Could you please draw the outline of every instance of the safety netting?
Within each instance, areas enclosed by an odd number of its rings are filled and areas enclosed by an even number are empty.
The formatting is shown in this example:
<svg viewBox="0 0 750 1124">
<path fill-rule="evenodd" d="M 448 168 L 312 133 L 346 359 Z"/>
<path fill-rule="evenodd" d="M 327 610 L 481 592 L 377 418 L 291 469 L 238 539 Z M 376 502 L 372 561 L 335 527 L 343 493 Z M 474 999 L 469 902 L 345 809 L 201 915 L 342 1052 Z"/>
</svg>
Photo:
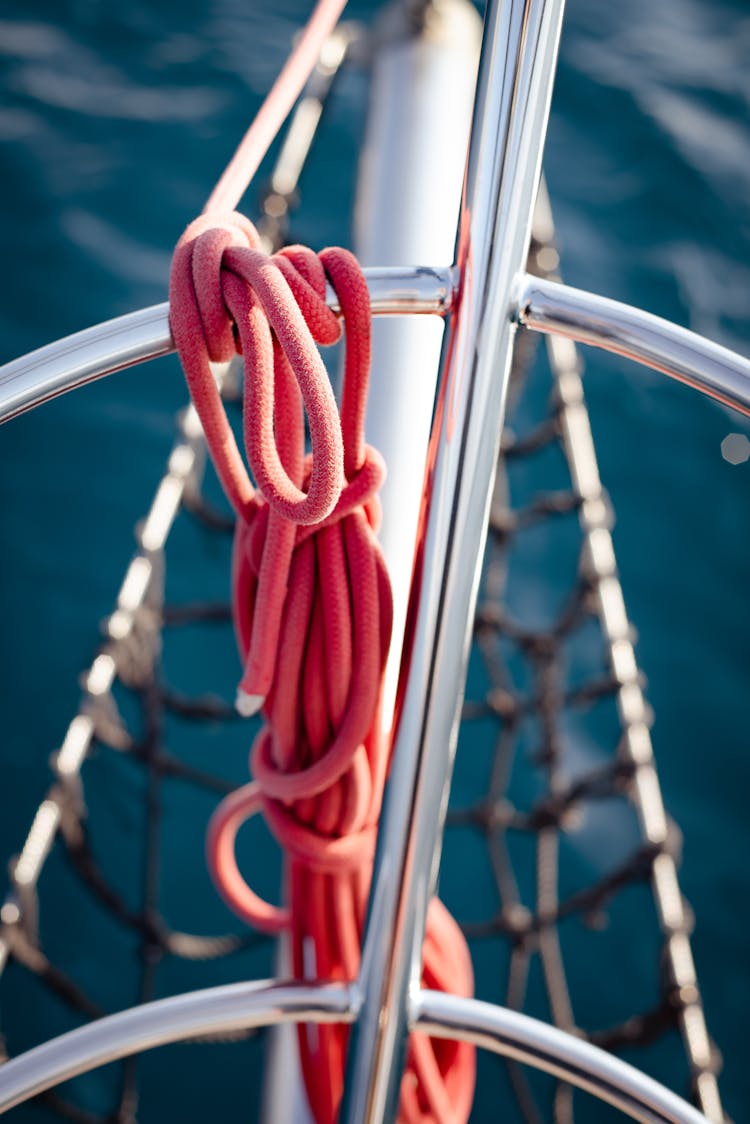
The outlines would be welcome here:
<svg viewBox="0 0 750 1124">
<path fill-rule="evenodd" d="M 536 1016 L 621 1056 L 693 1100 L 711 1120 L 724 1120 L 718 1089 L 719 1056 L 708 1035 L 689 941 L 694 917 L 679 888 L 680 830 L 664 809 L 650 734 L 652 719 L 617 570 L 612 534 L 613 511 L 600 477 L 583 387 L 583 366 L 576 346 L 568 339 L 552 336 L 542 348 L 534 337 L 521 335 L 517 345 L 491 515 L 443 865 L 445 884 L 458 887 L 447 899 L 469 936 L 479 979 L 487 982 L 491 1000 Z M 600 1119 L 607 1113 L 562 1082 L 539 1080 L 514 1062 L 505 1062 L 506 1097 L 523 1121 Z M 528 271 L 556 280 L 558 260 L 548 198 L 541 189 Z M 474 870 L 473 879 L 461 883 L 461 867 Z"/>
</svg>

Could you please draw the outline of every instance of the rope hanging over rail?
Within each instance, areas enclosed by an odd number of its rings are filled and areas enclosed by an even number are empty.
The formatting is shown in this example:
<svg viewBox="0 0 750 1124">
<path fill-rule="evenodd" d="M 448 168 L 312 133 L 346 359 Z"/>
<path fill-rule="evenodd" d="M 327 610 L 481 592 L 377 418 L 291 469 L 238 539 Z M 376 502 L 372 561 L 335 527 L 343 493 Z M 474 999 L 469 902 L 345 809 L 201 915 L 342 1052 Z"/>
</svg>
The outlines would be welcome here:
<svg viewBox="0 0 750 1124">
<path fill-rule="evenodd" d="M 224 899 L 245 921 L 265 931 L 292 930 L 293 970 L 297 977 L 352 980 L 357 974 L 379 813 L 389 761 L 389 746 L 379 715 L 382 679 L 390 638 L 392 609 L 388 578 L 376 537 L 381 515 L 377 492 L 385 471 L 379 454 L 364 443 L 364 419 L 370 364 L 370 316 L 367 284 L 352 254 L 339 248 L 316 253 L 292 246 L 269 258 L 260 251 L 256 229 L 238 214 L 220 220 L 203 217 L 189 227 L 176 249 L 170 291 L 173 333 L 216 469 L 237 515 L 233 572 L 233 614 L 244 667 L 237 708 L 250 715 L 262 705 L 266 723 L 252 746 L 251 767 L 255 780 L 222 802 L 210 825 L 207 847 L 209 867 Z M 474 1050 L 464 1044 L 434 1044 L 417 1035 L 411 1044 L 403 1086 L 402 1119 L 460 1121 L 468 1117 L 474 1086 Z M 288 856 L 287 909 L 262 902 L 238 872 L 233 843 L 242 821 L 260 810 Z M 347 1029 L 328 1026 L 300 1029 L 300 1052 L 308 1095 L 317 1121 L 334 1121 L 342 1092 Z M 470 957 L 459 928 L 437 901 L 429 911 L 424 970 L 425 986 L 470 995 L 473 984 Z M 245 361 L 244 439 L 256 491 L 245 470 L 209 366 L 234 354 L 236 337 Z M 327 279 L 338 295 L 346 332 L 346 358 L 340 418 L 316 344 L 334 344 L 341 330 L 325 301 Z M 305 456 L 304 404 L 313 451 Z"/>
<path fill-rule="evenodd" d="M 209 868 L 224 899 L 247 923 L 266 931 L 291 930 L 293 967 L 296 977 L 353 980 L 357 976 L 378 822 L 391 749 L 380 720 L 380 699 L 392 624 L 391 588 L 376 537 L 381 515 L 377 492 L 385 473 L 381 457 L 364 442 L 364 421 L 370 366 L 370 306 L 366 281 L 353 255 L 339 248 L 318 254 L 298 245 L 267 257 L 254 226 L 236 212 L 220 213 L 224 204 L 235 206 L 318 56 L 320 45 L 342 8 L 341 0 L 321 0 L 300 42 L 200 217 L 189 227 L 176 247 L 170 282 L 170 324 L 215 467 L 236 516 L 232 583 L 233 615 L 244 668 L 236 708 L 248 717 L 262 708 L 266 722 L 250 753 L 253 782 L 224 800 L 213 817 L 206 842 Z M 460 1122 L 468 1118 L 474 1090 L 474 1049 L 464 1044 L 434 1042 L 418 1034 L 411 1039 L 402 1088 L 402 1120 Z M 260 810 L 287 855 L 287 906 L 275 907 L 261 900 L 240 875 L 233 846 L 242 821 Z M 299 1029 L 302 1070 L 315 1120 L 334 1121 L 342 1094 L 347 1028 L 329 1026 Z M 424 953 L 424 983 L 429 987 L 469 996 L 474 988 L 471 960 L 461 931 L 437 900 L 429 908 Z M 238 349 L 244 357 L 244 445 L 255 488 L 246 471 L 209 365 L 230 360 Z M 340 323 L 325 303 L 327 281 L 338 295 L 346 336 L 345 369 L 340 416 L 317 345 L 331 345 L 340 338 Z M 305 416 L 313 449 L 305 456 Z"/>
<path fill-rule="evenodd" d="M 390 639 L 392 610 L 388 577 L 376 537 L 381 515 L 377 492 L 386 470 L 378 452 L 364 443 L 364 415 L 370 370 L 370 304 L 367 284 L 352 254 L 341 249 L 315 253 L 295 245 L 268 258 L 252 223 L 223 207 L 235 207 L 311 70 L 343 7 L 343 0 L 320 0 L 297 46 L 199 218 L 186 231 L 175 250 L 170 283 L 170 324 L 212 458 L 237 518 L 233 566 L 233 615 L 244 666 L 236 708 L 249 717 L 262 707 L 266 723 L 253 745 L 251 767 L 255 780 L 220 804 L 208 830 L 208 866 L 229 907 L 263 931 L 291 930 L 293 970 L 298 977 L 350 980 L 358 973 L 380 807 L 389 764 L 389 746 L 380 721 L 380 695 Z M 433 1043 L 415 1034 L 409 1049 L 400 1108 L 405 1121 L 464 1121 L 469 1114 L 475 1081 L 475 1055 L 467 1044 Z M 233 846 L 242 821 L 260 810 L 288 856 L 288 907 L 273 907 L 256 896 L 238 869 Z M 300 1056 L 310 1103 L 317 1121 L 334 1121 L 342 1094 L 346 1027 L 299 1027 Z M 474 986 L 469 951 L 457 924 L 436 900 L 427 919 L 424 970 L 425 986 L 470 995 Z M 244 443 L 256 490 L 246 473 L 209 364 L 228 361 L 238 349 L 245 356 Z M 335 344 L 342 331 L 334 314 L 326 306 L 326 279 L 339 298 L 347 338 L 341 417 L 317 345 Z M 305 414 L 312 450 L 305 455 Z"/>
</svg>

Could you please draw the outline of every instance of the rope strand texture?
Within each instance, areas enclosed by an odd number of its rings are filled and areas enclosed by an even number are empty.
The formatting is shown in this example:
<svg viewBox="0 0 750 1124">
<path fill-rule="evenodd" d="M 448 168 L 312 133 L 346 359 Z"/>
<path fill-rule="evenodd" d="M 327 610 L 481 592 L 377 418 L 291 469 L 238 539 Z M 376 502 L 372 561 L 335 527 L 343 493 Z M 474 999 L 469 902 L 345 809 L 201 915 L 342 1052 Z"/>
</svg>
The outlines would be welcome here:
<svg viewBox="0 0 750 1124">
<path fill-rule="evenodd" d="M 238 699 L 245 711 L 262 705 L 265 722 L 251 749 L 252 781 L 222 802 L 212 818 L 207 837 L 207 862 L 223 899 L 245 922 L 269 932 L 291 929 L 293 970 L 299 977 L 350 980 L 357 976 L 378 821 L 390 752 L 379 717 L 383 673 L 390 639 L 392 611 L 389 581 L 376 536 L 381 514 L 377 492 L 386 471 L 381 458 L 364 440 L 364 418 L 370 366 L 370 311 L 367 284 L 354 256 L 342 248 L 314 252 L 294 245 L 269 258 L 259 251 L 256 229 L 240 214 L 201 217 L 190 226 L 175 250 L 170 287 L 171 327 L 216 469 L 237 516 L 232 575 L 234 621 L 244 667 Z M 459 1124 L 468 1118 L 474 1086 L 474 1051 L 466 1044 L 432 1041 L 415 1034 L 411 1039 L 402 1089 L 400 1119 L 410 1124 L 428 1120 Z M 305 1025 L 298 1030 L 303 1074 L 314 1118 L 323 1124 L 335 1121 L 342 1092 L 347 1027 Z M 241 876 L 233 849 L 240 824 L 260 810 L 286 855 L 286 906 L 278 907 L 261 900 Z M 474 983 L 464 936 L 437 899 L 430 906 L 424 950 L 424 984 L 469 996 Z M 244 444 L 253 484 L 232 433 L 209 364 L 228 360 L 238 348 L 245 358 Z M 340 338 L 340 322 L 325 304 L 327 280 L 338 294 L 345 331 L 345 367 L 340 414 L 317 346 Z M 312 451 L 305 453 L 305 415 Z"/>
</svg>

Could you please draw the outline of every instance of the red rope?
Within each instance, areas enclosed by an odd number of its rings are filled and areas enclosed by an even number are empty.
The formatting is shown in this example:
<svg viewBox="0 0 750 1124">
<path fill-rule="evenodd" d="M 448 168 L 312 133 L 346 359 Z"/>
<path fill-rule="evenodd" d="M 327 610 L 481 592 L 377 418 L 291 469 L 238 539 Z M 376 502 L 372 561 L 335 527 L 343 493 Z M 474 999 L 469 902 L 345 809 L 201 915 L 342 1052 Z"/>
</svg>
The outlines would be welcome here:
<svg viewBox="0 0 750 1124">
<path fill-rule="evenodd" d="M 208 867 L 226 903 L 249 924 L 272 933 L 289 928 L 296 977 L 352 981 L 357 976 L 377 827 L 390 752 L 379 715 L 392 615 L 390 586 L 376 535 L 381 517 L 377 491 L 384 476 L 383 460 L 364 440 L 364 419 L 370 367 L 370 311 L 367 284 L 354 257 L 347 250 L 289 247 L 270 258 L 260 251 L 256 228 L 238 213 L 215 213 L 215 200 L 240 198 L 239 168 L 247 180 L 259 163 L 258 136 L 268 145 L 271 126 L 290 94 L 276 83 L 269 108 L 264 107 L 201 217 L 189 226 L 175 249 L 170 284 L 170 323 L 216 470 L 237 517 L 232 582 L 234 620 L 244 666 L 237 706 L 246 715 L 262 707 L 265 723 L 251 750 L 252 781 L 219 804 L 208 828 Z M 400 1121 L 460 1124 L 469 1117 L 474 1085 L 474 1050 L 469 1045 L 411 1035 L 402 1087 Z M 312 1024 L 298 1028 L 302 1070 L 312 1111 L 319 1124 L 333 1124 L 340 1103 L 348 1028 Z M 284 907 L 264 902 L 245 881 L 235 861 L 235 839 L 242 822 L 260 810 L 286 855 Z M 470 996 L 474 983 L 468 950 L 455 921 L 435 898 L 428 911 L 423 970 L 424 986 Z M 230 359 L 239 349 L 245 364 L 243 438 L 252 484 L 225 413 L 209 364 Z M 338 295 L 345 332 L 345 370 L 339 413 L 317 345 L 334 344 L 342 329 L 325 302 L 327 281 Z M 308 64 L 318 55 L 321 31 L 341 1 L 324 0 L 303 37 Z M 282 74 L 302 85 L 293 59 Z M 305 416 L 312 450 L 305 453 Z"/>
</svg>

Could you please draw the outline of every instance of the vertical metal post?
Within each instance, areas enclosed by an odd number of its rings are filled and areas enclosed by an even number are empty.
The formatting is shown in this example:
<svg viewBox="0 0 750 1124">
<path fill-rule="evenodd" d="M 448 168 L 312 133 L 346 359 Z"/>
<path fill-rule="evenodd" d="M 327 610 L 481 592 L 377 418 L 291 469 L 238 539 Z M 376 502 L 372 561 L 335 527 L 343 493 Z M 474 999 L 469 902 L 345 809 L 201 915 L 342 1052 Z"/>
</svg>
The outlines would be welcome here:
<svg viewBox="0 0 750 1124">
<path fill-rule="evenodd" d="M 381 825 L 358 989 L 364 1002 L 351 1037 L 342 1124 L 395 1120 L 410 1011 L 410 994 L 419 984 L 426 908 L 434 888 L 476 596 L 510 366 L 514 329 L 511 317 L 514 281 L 525 266 L 553 82 L 564 0 L 489 0 L 458 237 L 461 290 L 440 387 L 430 462 L 422 558 L 412 589 L 419 601 L 394 758 Z"/>
</svg>

